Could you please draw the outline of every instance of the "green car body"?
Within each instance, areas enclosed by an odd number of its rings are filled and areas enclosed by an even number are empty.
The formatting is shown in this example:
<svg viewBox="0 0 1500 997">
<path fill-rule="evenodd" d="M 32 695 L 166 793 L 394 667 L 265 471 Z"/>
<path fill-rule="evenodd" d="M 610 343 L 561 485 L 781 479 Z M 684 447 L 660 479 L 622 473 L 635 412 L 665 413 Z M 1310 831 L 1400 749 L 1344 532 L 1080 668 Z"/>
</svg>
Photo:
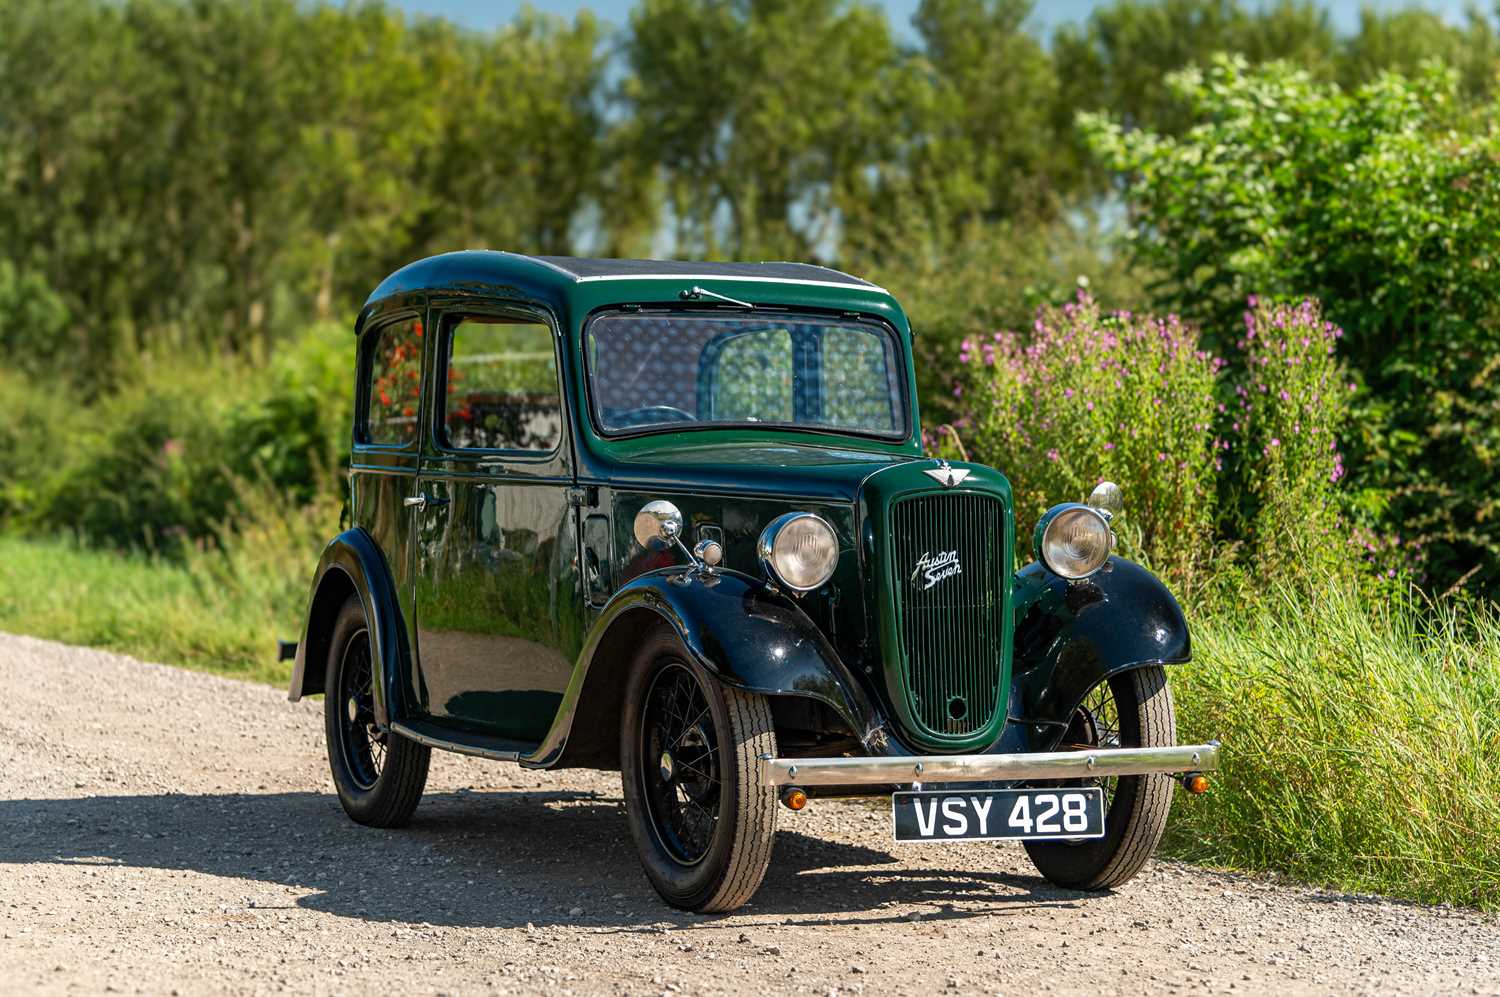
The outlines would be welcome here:
<svg viewBox="0 0 1500 997">
<path fill-rule="evenodd" d="M 976 464 L 956 465 L 964 480 L 950 486 L 922 451 L 909 321 L 890 293 L 846 274 L 802 265 L 675 264 L 535 258 L 496 252 L 459 252 L 419 261 L 390 276 L 372 293 L 358 320 L 359 357 L 348 529 L 329 544 L 317 569 L 291 690 L 292 698 L 320 692 L 332 617 L 353 593 L 370 624 L 376 723 L 424 743 L 543 767 L 618 766 L 617 704 L 630 647 L 648 627 L 669 625 L 700 664 L 729 686 L 770 697 L 782 754 L 894 756 L 1052 750 L 1087 691 L 1122 670 L 1189 660 L 1189 631 L 1175 599 L 1149 572 L 1117 557 L 1085 580 L 1065 580 L 1037 561 L 1016 572 L 1016 532 L 1010 486 L 1002 472 Z M 591 404 L 586 348 L 588 324 L 608 315 L 746 313 L 826 315 L 885 329 L 897 345 L 902 432 L 879 435 L 789 426 L 663 427 L 608 433 Z M 444 337 L 455 322 L 478 315 L 544 323 L 555 337 L 560 439 L 547 453 L 462 449 L 443 442 Z M 366 342 L 396 320 L 419 323 L 421 365 L 412 364 L 414 437 L 395 445 L 370 440 L 363 422 L 373 391 Z M 834 528 L 840 553 L 832 578 L 812 592 L 795 593 L 767 577 L 755 545 L 767 522 L 793 511 L 815 513 Z M 631 524 L 644 503 L 660 498 L 680 507 L 687 543 L 707 537 L 722 543 L 723 565 L 707 574 L 670 550 L 655 555 L 638 543 Z M 924 543 L 964 550 L 961 599 L 916 617 L 914 564 Z"/>
</svg>

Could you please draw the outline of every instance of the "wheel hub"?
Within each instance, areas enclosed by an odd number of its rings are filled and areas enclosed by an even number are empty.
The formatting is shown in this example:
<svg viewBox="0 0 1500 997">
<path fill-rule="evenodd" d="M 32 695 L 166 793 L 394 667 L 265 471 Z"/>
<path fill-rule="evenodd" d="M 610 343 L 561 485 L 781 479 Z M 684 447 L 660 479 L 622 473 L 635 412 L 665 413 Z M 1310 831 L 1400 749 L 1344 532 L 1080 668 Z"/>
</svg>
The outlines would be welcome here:
<svg viewBox="0 0 1500 997">
<path fill-rule="evenodd" d="M 674 773 L 674 760 L 670 751 L 664 750 L 661 754 L 659 762 L 659 769 L 662 780 L 668 783 L 672 781 Z"/>
</svg>

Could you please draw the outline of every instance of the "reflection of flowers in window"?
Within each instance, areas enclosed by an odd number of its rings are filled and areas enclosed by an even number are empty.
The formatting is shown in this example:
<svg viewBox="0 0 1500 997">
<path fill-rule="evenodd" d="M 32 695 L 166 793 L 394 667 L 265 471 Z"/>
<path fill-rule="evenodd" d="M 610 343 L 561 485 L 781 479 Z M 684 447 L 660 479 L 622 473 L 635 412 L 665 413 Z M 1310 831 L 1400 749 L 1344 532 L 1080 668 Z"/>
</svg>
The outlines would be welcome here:
<svg viewBox="0 0 1500 997">
<path fill-rule="evenodd" d="M 447 375 L 446 432 L 448 446 L 462 448 L 546 452 L 557 445 L 561 432 L 561 408 L 550 327 L 536 324 L 464 322 L 454 329 Z"/>
<path fill-rule="evenodd" d="M 381 443 L 405 443 L 415 438 L 416 418 L 419 405 L 423 329 L 420 320 L 409 320 L 390 325 L 380 332 L 372 363 L 373 376 L 367 422 L 367 432 L 371 441 Z"/>
</svg>

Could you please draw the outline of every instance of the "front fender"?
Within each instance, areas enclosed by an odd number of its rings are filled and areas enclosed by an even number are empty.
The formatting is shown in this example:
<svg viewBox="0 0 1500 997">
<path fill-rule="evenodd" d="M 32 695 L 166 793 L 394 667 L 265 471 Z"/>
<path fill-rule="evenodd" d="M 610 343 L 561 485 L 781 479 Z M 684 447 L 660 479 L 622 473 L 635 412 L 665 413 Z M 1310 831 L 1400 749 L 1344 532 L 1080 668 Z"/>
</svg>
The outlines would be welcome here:
<svg viewBox="0 0 1500 997">
<path fill-rule="evenodd" d="M 379 547 L 367 532 L 357 526 L 338 535 L 325 547 L 314 576 L 306 619 L 294 662 L 289 694 L 291 701 L 324 691 L 324 669 L 334 620 L 351 593 L 359 597 L 370 630 L 372 666 L 376 680 L 373 687 L 376 723 L 383 728 L 390 723 L 391 706 L 396 700 L 399 679 L 409 665 L 403 617 L 391 575 Z"/>
<path fill-rule="evenodd" d="M 1182 609 L 1163 583 L 1139 564 L 1112 556 L 1104 568 L 1086 579 L 1070 581 L 1050 572 L 1038 561 L 1017 573 L 1015 587 L 1014 696 L 1012 720 L 1031 725 L 1035 750 L 1047 750 L 1059 741 L 1074 711 L 1091 688 L 1108 677 L 1144 665 L 1188 662 L 1191 657 L 1190 635 Z"/>
<path fill-rule="evenodd" d="M 747 575 L 725 570 L 710 576 L 683 566 L 651 572 L 637 577 L 617 591 L 592 628 L 573 672 L 560 712 L 542 745 L 528 758 L 528 764 L 550 766 L 559 762 L 575 726 L 595 727 L 607 720 L 609 705 L 618 710 L 618 700 L 602 690 L 622 690 L 633 636 L 659 621 L 671 626 L 693 658 L 725 684 L 749 692 L 775 696 L 800 696 L 820 701 L 833 710 L 863 743 L 882 723 L 868 696 L 819 629 L 795 601 Z M 596 700 L 592 709 L 585 704 L 586 697 Z"/>
</svg>

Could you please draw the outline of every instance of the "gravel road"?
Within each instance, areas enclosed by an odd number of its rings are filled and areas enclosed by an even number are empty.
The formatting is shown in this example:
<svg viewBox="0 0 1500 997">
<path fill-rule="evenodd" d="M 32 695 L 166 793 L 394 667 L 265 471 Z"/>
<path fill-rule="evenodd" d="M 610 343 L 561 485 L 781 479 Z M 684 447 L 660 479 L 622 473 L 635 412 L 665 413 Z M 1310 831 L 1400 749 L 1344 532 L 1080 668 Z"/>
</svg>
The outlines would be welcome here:
<svg viewBox="0 0 1500 997">
<path fill-rule="evenodd" d="M 618 777 L 595 773 L 543 773 L 436 753 L 428 793 L 412 825 L 400 831 L 369 830 L 346 820 L 333 794 L 322 746 L 320 702 L 288 703 L 280 691 L 23 637 L 0 639 L 0 993 L 535 993 L 1097 994 L 1183 993 L 1500 993 L 1500 918 L 1297 888 L 1160 861 L 1118 894 L 1090 897 L 1049 887 L 1034 875 L 1018 846 L 893 846 L 886 812 L 860 804 L 816 802 L 803 814 L 784 814 L 771 872 L 752 906 L 728 917 L 681 916 L 660 905 L 639 870 L 621 808 Z"/>
</svg>

